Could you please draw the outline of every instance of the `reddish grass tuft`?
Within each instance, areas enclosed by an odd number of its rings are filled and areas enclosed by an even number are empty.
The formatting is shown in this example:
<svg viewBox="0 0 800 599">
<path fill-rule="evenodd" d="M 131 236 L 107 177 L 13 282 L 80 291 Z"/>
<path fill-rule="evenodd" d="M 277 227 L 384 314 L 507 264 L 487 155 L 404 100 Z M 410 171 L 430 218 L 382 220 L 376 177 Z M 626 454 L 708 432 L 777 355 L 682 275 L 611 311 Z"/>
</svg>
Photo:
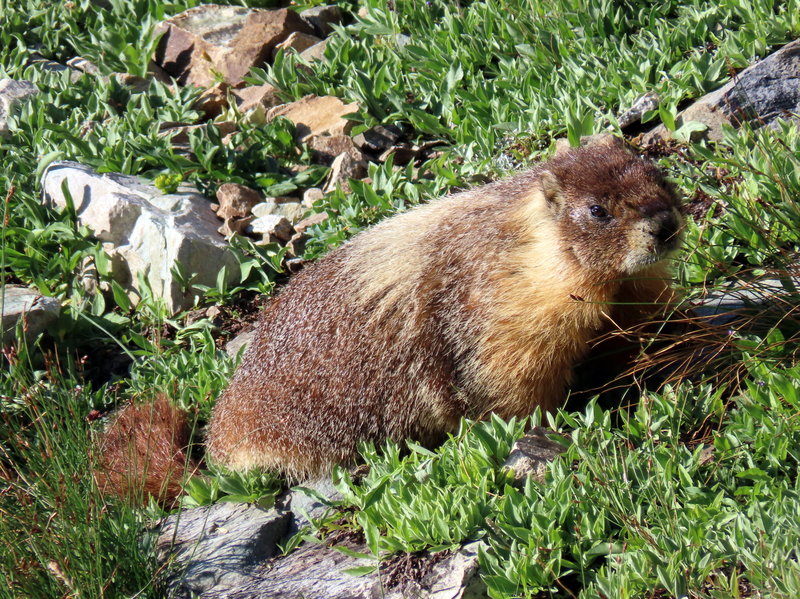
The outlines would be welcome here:
<svg viewBox="0 0 800 599">
<path fill-rule="evenodd" d="M 182 483 L 186 476 L 196 471 L 197 466 L 189 456 L 188 450 L 190 429 L 184 412 L 171 405 L 165 396 L 159 395 L 154 402 L 146 404 L 128 404 L 116 413 L 102 435 L 99 447 L 99 466 L 96 473 L 99 487 L 103 493 L 115 496 L 139 505 L 146 503 L 149 496 L 154 497 L 162 506 L 171 507 L 182 493 Z"/>
</svg>

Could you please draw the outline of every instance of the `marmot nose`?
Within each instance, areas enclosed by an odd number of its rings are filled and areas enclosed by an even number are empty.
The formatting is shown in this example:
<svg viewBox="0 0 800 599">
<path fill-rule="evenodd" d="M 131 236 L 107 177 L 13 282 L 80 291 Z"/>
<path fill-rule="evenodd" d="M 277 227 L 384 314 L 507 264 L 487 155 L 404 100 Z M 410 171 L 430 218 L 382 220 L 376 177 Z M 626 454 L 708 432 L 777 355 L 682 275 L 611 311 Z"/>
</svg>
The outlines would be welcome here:
<svg viewBox="0 0 800 599">
<path fill-rule="evenodd" d="M 654 216 L 655 225 L 651 233 L 657 239 L 660 244 L 668 246 L 673 246 L 677 244 L 679 238 L 680 228 L 680 221 L 672 211 L 664 211 L 659 214 Z"/>
</svg>

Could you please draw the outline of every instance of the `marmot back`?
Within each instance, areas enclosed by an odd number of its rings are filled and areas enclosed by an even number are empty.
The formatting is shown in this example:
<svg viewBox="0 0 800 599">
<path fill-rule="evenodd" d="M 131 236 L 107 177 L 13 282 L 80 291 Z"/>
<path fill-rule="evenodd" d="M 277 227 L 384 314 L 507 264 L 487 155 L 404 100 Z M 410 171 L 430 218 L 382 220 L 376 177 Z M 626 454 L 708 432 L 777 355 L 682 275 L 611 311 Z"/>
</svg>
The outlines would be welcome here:
<svg viewBox="0 0 800 599">
<path fill-rule="evenodd" d="M 412 439 L 432 445 L 456 429 L 460 417 L 480 418 L 493 411 L 506 418 L 530 414 L 536 406 L 552 411 L 563 402 L 573 366 L 587 353 L 589 341 L 611 325 L 626 326 L 650 317 L 671 300 L 670 277 L 663 258 L 678 245 L 682 223 L 677 197 L 655 166 L 619 148 L 597 146 L 572 151 L 512 178 L 440 199 L 389 219 L 360 234 L 296 276 L 268 307 L 243 361 L 214 409 L 208 435 L 209 455 L 214 461 L 235 469 L 273 468 L 298 478 L 321 473 L 333 464 L 353 461 L 358 442 Z"/>
</svg>

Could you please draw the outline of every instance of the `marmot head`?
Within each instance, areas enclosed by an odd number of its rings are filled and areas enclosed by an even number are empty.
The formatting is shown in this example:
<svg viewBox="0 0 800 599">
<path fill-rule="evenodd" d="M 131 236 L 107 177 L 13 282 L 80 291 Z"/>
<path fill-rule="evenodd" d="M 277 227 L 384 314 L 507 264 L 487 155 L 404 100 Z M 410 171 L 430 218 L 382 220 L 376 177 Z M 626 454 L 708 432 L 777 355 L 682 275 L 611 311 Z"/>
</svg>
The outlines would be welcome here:
<svg viewBox="0 0 800 599">
<path fill-rule="evenodd" d="M 594 146 L 568 152 L 555 157 L 544 166 L 539 177 L 542 192 L 548 208 L 555 217 L 564 251 L 570 253 L 583 269 L 619 276 L 630 275 L 664 258 L 680 244 L 683 227 L 679 198 L 672 187 L 653 164 L 637 157 L 620 147 Z"/>
</svg>

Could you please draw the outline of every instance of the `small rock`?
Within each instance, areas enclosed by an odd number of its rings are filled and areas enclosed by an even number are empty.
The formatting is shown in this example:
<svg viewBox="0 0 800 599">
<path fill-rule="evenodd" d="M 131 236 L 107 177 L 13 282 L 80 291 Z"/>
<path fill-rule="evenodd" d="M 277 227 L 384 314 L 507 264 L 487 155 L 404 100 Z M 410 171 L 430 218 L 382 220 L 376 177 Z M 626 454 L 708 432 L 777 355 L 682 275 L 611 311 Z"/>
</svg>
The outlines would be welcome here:
<svg viewBox="0 0 800 599">
<path fill-rule="evenodd" d="M 257 566 L 278 553 L 277 543 L 287 534 L 291 518 L 289 514 L 245 504 L 220 502 L 211 506 L 181 511 L 178 515 L 168 516 L 159 526 L 156 547 L 159 563 L 170 563 L 176 567 L 166 569 L 166 583 L 170 597 L 210 596 L 225 597 L 260 580 Z"/>
<path fill-rule="evenodd" d="M 288 38 L 279 44 L 277 44 L 273 52 L 273 57 L 279 51 L 292 49 L 299 53 L 301 53 L 322 41 L 321 39 L 313 35 L 299 32 L 293 32 Z"/>
<path fill-rule="evenodd" d="M 33 82 L 25 80 L 4 79 L 0 79 L 0 138 L 9 135 L 8 118 L 19 103 L 37 94 L 39 90 Z"/>
<path fill-rule="evenodd" d="M 129 88 L 132 92 L 137 93 L 143 92 L 149 88 L 151 83 L 150 79 L 127 73 L 112 73 L 110 77 L 114 78 L 120 85 Z"/>
<path fill-rule="evenodd" d="M 77 81 L 81 76 L 80 72 L 70 68 L 63 64 L 51 60 L 35 52 L 30 55 L 27 61 L 27 66 L 32 66 L 43 72 L 50 73 L 57 73 L 70 72 L 70 80 L 73 82 Z"/>
<path fill-rule="evenodd" d="M 305 10 L 300 13 L 300 17 L 302 18 L 312 26 L 319 37 L 325 37 L 334 30 L 330 24 L 340 24 L 342 21 L 342 10 L 337 6 L 325 5 L 310 8 Z"/>
<path fill-rule="evenodd" d="M 253 340 L 256 334 L 256 329 L 254 328 L 245 332 L 241 333 L 229 341 L 225 346 L 225 351 L 229 356 L 234 357 L 238 354 L 240 348 L 244 347 L 246 348 Z"/>
<path fill-rule="evenodd" d="M 269 198 L 265 201 L 253 207 L 252 214 L 258 218 L 269 215 L 276 215 L 283 216 L 292 223 L 296 222 L 301 219 L 307 210 L 295 197 L 279 197 L 277 198 Z"/>
<path fill-rule="evenodd" d="M 395 145 L 402 136 L 402 132 L 398 127 L 392 126 L 385 126 L 379 125 L 365 131 L 357 135 L 353 138 L 354 144 L 363 150 L 377 154 L 381 153 Z"/>
<path fill-rule="evenodd" d="M 277 213 L 276 211 L 279 205 L 299 203 L 298 198 L 291 196 L 280 196 L 276 197 L 270 197 L 266 198 L 261 202 L 252 207 L 251 212 L 254 216 L 259 217 Z"/>
<path fill-rule="evenodd" d="M 268 198 L 267 200 L 259 203 L 253 206 L 251 211 L 253 216 L 257 218 L 260 218 L 274 213 L 277 204 L 274 200 L 274 198 Z"/>
<path fill-rule="evenodd" d="M 284 216 L 292 223 L 300 221 L 308 210 L 298 201 L 295 202 L 287 202 L 282 204 L 278 204 L 276 214 Z"/>
<path fill-rule="evenodd" d="M 394 42 L 398 48 L 402 48 L 411 43 L 412 39 L 410 35 L 399 33 L 392 36 Z"/>
<path fill-rule="evenodd" d="M 655 91 L 650 91 L 638 98 L 631 107 L 620 115 L 617 119 L 620 128 L 623 129 L 641 121 L 641 119 L 645 112 L 651 111 L 657 109 L 660 102 L 660 97 Z"/>
<path fill-rule="evenodd" d="M 538 482 L 543 482 L 546 470 L 548 464 L 566 450 L 562 445 L 549 439 L 546 434 L 557 435 L 552 431 L 539 427 L 534 427 L 515 443 L 504 466 L 513 470 L 515 482 L 523 485 L 525 479 L 531 477 Z"/>
<path fill-rule="evenodd" d="M 350 136 L 346 135 L 324 135 L 309 138 L 307 142 L 309 147 L 312 151 L 312 158 L 315 163 L 331 166 L 338 155 L 345 153 L 349 154 L 355 161 L 366 161 L 366 157 L 356 146 Z"/>
<path fill-rule="evenodd" d="M 311 62 L 319 60 L 323 58 L 325 50 L 327 46 L 327 40 L 323 40 L 300 53 L 300 58 L 308 62 Z"/>
<path fill-rule="evenodd" d="M 244 234 L 253 221 L 251 213 L 251 208 L 262 201 L 261 195 L 256 191 L 243 185 L 232 183 L 224 183 L 218 190 L 216 195 L 218 202 L 216 213 L 225 223 L 217 230 L 228 239 L 234 234 Z"/>
<path fill-rule="evenodd" d="M 253 233 L 260 234 L 264 236 L 264 242 L 269 243 L 286 243 L 291 239 L 295 231 L 288 219 L 282 216 L 270 214 L 253 220 L 250 227 Z"/>
<path fill-rule="evenodd" d="M 286 245 L 289 255 L 296 257 L 294 258 L 301 257 L 305 251 L 306 243 L 309 237 L 303 233 L 295 233 Z M 290 269 L 290 272 L 297 272 L 295 271 Z"/>
<path fill-rule="evenodd" d="M 247 87 L 233 91 L 233 95 L 237 100 L 238 108 L 241 113 L 246 113 L 260 106 L 264 110 L 281 104 L 282 102 L 279 96 L 279 90 L 268 84 Z"/>
<path fill-rule="evenodd" d="M 66 65 L 71 68 L 91 75 L 99 75 L 100 71 L 97 65 L 82 57 L 78 56 L 67 61 Z"/>
<path fill-rule="evenodd" d="M 234 234 L 243 235 L 247 232 L 254 219 L 251 215 L 246 217 L 232 217 L 228 219 L 217 229 L 219 233 L 225 237 L 225 239 L 230 239 Z"/>
<path fill-rule="evenodd" d="M 320 188 L 309 188 L 304 192 L 303 196 L 302 205 L 307 208 L 311 208 L 315 202 L 323 198 L 325 194 Z"/>
<path fill-rule="evenodd" d="M 404 166 L 416 158 L 418 154 L 418 150 L 416 150 L 407 146 L 393 146 L 382 153 L 379 159 L 382 162 L 386 162 L 391 155 L 393 158 L 393 164 L 396 166 Z"/>
<path fill-rule="evenodd" d="M 218 203 L 218 208 L 216 211 L 218 218 L 227 219 L 233 217 L 242 217 L 249 216 L 252 212 L 253 207 L 264 201 L 259 192 L 246 186 L 234 183 L 225 183 L 220 186 L 217 191 L 216 196 Z"/>
<path fill-rule="evenodd" d="M 331 170 L 323 190 L 326 193 L 335 190 L 338 184 L 344 188 L 349 190 L 349 179 L 362 179 L 367 173 L 366 165 L 363 161 L 355 160 L 350 154 L 344 153 L 336 158 L 331 166 Z"/>
<path fill-rule="evenodd" d="M 304 141 L 312 136 L 333 135 L 342 135 L 347 134 L 354 124 L 343 116 L 358 111 L 358 103 L 344 104 L 340 99 L 333 96 L 318 96 L 311 94 L 297 101 L 272 108 L 266 117 L 269 121 L 278 116 L 286 117 L 296 125 L 296 137 Z"/>
<path fill-rule="evenodd" d="M 227 83 L 221 82 L 203 91 L 195 102 L 193 108 L 204 113 L 207 119 L 212 119 L 220 115 L 228 106 L 228 91 L 230 87 Z"/>
<path fill-rule="evenodd" d="M 318 212 L 320 213 L 315 213 L 301 220 L 294 225 L 295 229 L 298 233 L 303 233 L 310 227 L 320 224 L 329 218 L 327 212 Z"/>
<path fill-rule="evenodd" d="M 60 302 L 55 298 L 44 296 L 36 290 L 22 286 L 6 285 L 0 288 L 0 333 L 2 333 L 2 345 L 6 346 L 14 342 L 17 323 L 22 319 L 25 341 L 32 344 L 38 335 L 57 320 L 60 310 Z"/>
</svg>

